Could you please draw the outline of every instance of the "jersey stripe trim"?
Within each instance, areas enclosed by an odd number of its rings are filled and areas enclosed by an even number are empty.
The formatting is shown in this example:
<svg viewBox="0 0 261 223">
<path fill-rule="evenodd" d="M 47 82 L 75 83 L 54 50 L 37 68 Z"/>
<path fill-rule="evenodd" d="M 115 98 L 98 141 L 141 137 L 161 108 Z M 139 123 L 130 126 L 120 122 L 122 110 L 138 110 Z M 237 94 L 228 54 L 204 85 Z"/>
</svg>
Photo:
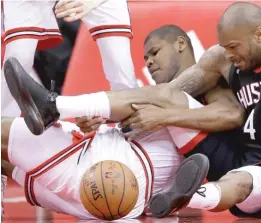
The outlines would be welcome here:
<svg viewBox="0 0 261 223">
<path fill-rule="evenodd" d="M 5 32 L 4 37 L 4 44 L 7 44 L 15 40 L 22 39 L 29 39 L 27 38 L 33 39 L 37 39 L 41 42 L 37 44 L 40 44 L 39 49 L 46 49 L 60 44 L 63 40 L 62 36 L 59 30 L 60 29 L 47 29 L 35 27 L 20 27 L 22 28 L 17 28 L 11 29 Z M 49 40 L 48 43 L 41 43 L 44 40 Z"/>
<path fill-rule="evenodd" d="M 143 147 L 137 142 L 135 141 L 131 141 L 131 146 L 137 156 L 140 160 L 143 167 L 146 179 L 146 186 L 145 199 L 146 203 L 145 205 L 146 207 L 148 203 L 152 196 L 153 187 L 154 183 L 154 169 L 151 161 L 147 153 Z"/>
<path fill-rule="evenodd" d="M 131 38 L 133 37 L 132 30 L 131 31 L 131 26 L 127 25 L 102 25 L 104 26 L 99 26 L 92 28 L 89 30 L 94 40 L 95 40 L 98 38 L 100 38 L 110 36 L 125 36 Z"/>
<path fill-rule="evenodd" d="M 76 144 L 74 144 L 66 148 L 49 159 L 42 164 L 38 166 L 32 170 L 26 173 L 25 182 L 25 188 L 24 186 L 26 198 L 28 202 L 29 203 L 34 206 L 40 206 L 36 199 L 33 188 L 34 182 L 36 179 L 51 169 L 58 165 L 62 162 L 81 149 L 86 148 L 84 144 L 87 144 L 87 149 L 90 147 L 93 137 L 94 139 L 95 133 L 86 136 L 80 141 Z"/>
<path fill-rule="evenodd" d="M 186 154 L 194 149 L 196 146 L 197 145 L 208 136 L 208 133 L 202 132 L 199 133 L 192 139 L 182 147 L 178 149 L 181 154 Z"/>
</svg>

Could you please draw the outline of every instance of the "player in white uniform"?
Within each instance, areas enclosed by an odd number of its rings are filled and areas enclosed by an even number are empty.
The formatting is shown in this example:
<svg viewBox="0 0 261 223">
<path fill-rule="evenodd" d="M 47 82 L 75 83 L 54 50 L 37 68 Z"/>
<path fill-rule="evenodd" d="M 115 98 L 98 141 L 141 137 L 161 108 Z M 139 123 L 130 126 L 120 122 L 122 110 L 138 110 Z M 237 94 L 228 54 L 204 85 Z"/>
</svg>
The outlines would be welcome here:
<svg viewBox="0 0 261 223">
<path fill-rule="evenodd" d="M 134 88 L 138 86 L 136 80 L 130 50 L 130 40 L 132 37 L 132 33 L 128 8 L 126 0 L 89 0 L 87 5 L 89 6 L 87 13 L 83 19 L 83 21 L 87 26 L 93 38 L 97 42 L 100 52 L 102 60 L 104 72 L 111 85 L 112 89 Z M 12 1 L 4 0 L 2 7 L 2 17 L 4 20 L 3 26 L 5 31 L 4 42 L 6 48 L 5 52 L 4 61 L 9 57 L 13 57 L 17 58 L 31 77 L 40 82 L 38 77 L 33 70 L 34 53 L 36 49 L 42 50 L 53 47 L 61 43 L 62 37 L 60 32 L 52 9 L 54 6 L 55 1 L 38 1 L 16 0 Z M 20 110 L 9 92 L 4 75 L 2 73 L 1 78 L 1 107 L 2 115 L 13 116 L 20 116 Z M 2 192 L 6 184 L 5 176 L 2 176 Z"/>
<path fill-rule="evenodd" d="M 101 129 L 88 135 L 84 135 L 76 125 L 68 122 L 59 122 L 59 125 L 50 127 L 45 133 L 40 136 L 34 136 L 28 129 L 23 118 L 2 118 L 2 159 L 16 166 L 10 171 L 9 176 L 19 183 L 25 190 L 26 198 L 30 204 L 39 206 L 54 211 L 71 215 L 81 219 L 95 218 L 84 209 L 79 197 L 79 185 L 82 177 L 86 170 L 97 162 L 104 160 L 113 160 L 121 162 L 128 166 L 133 172 L 137 179 L 139 186 L 139 197 L 137 203 L 134 208 L 126 218 L 134 218 L 139 216 L 144 212 L 149 213 L 146 208 L 151 197 L 166 187 L 169 181 L 173 180 L 175 176 L 175 172 L 184 158 L 178 151 L 167 129 L 162 129 L 142 136 L 131 142 L 127 141 L 123 134 L 117 128 L 107 127 Z M 199 168 L 197 175 L 202 182 L 207 173 Z M 184 129 L 188 136 L 187 144 L 194 135 L 193 131 Z M 201 156 L 198 165 L 208 165 Z M 188 96 L 188 100 L 193 102 L 195 100 Z"/>
<path fill-rule="evenodd" d="M 130 50 L 130 40 L 132 37 L 132 33 L 128 8 L 126 0 L 109 0 L 97 1 L 92 0 L 86 1 L 90 6 L 89 10 L 83 21 L 87 26 L 93 38 L 97 42 L 100 52 L 106 77 L 110 81 L 112 89 L 134 88 L 138 86 L 136 80 Z M 4 39 L 4 43 L 6 47 L 4 61 L 10 57 L 16 57 L 28 73 L 35 79 L 39 81 L 37 76 L 33 73 L 33 65 L 35 49 L 45 49 L 56 46 L 63 40 L 57 24 L 52 8 L 54 7 L 55 1 L 36 1 L 18 0 L 12 1 L 4 0 L 3 5 L 3 13 L 5 34 Z M 1 76 L 2 108 L 2 114 L 10 116 L 20 116 L 20 111 L 11 96 L 5 81 L 4 75 Z"/>
<path fill-rule="evenodd" d="M 18 102 L 21 101 L 20 106 L 27 114 L 27 124 L 33 133 L 39 134 L 53 122 L 59 116 L 58 111 L 62 117 L 77 117 L 85 115 L 90 116 L 101 116 L 115 120 L 119 120 L 132 114 L 131 103 L 148 103 L 138 94 L 148 92 L 140 89 L 121 92 L 102 92 L 97 94 L 85 95 L 73 97 L 64 97 L 55 95 L 49 92 L 44 89 L 40 89 L 38 85 L 32 81 L 15 60 L 10 60 L 8 66 L 6 66 L 13 75 L 17 80 L 9 79 L 9 85 Z M 204 185 L 206 192 L 202 198 L 196 194 L 186 194 L 188 200 L 192 197 L 189 207 L 197 208 L 197 207 L 208 210 L 224 210 L 236 204 L 246 213 L 255 214 L 254 212 L 260 210 L 260 186 L 258 182 L 260 174 L 258 170 L 258 166 L 248 166 L 241 169 L 235 169 L 232 174 L 228 173 L 220 181 Z M 186 108 L 196 108 L 190 105 L 195 103 L 187 96 L 179 91 L 175 93 L 175 97 L 170 99 L 165 99 L 167 103 L 160 101 L 165 106 L 170 102 L 176 105 Z M 240 197 L 237 193 L 231 193 L 225 190 L 232 183 L 234 189 L 241 191 Z M 194 180 L 190 174 L 186 173 L 191 183 Z M 185 146 L 184 154 L 192 149 Z M 52 120 L 45 118 L 46 115 L 52 116 Z M 179 46 L 185 45 L 184 38 Z M 40 99 L 38 94 L 46 96 Z M 167 109 L 168 110 L 171 117 L 172 109 Z M 243 182 L 241 186 L 235 182 Z M 157 86 L 149 89 L 157 89 Z M 16 93 L 16 88 L 20 89 Z M 190 140 L 193 142 L 195 137 Z M 167 96 L 173 96 L 173 93 Z M 244 175 L 244 181 L 241 180 Z M 198 144 L 201 142 L 196 140 Z M 153 97 L 157 96 L 154 93 Z M 157 127 L 162 129 L 162 126 Z M 30 94 L 31 96 L 25 95 Z"/>
</svg>

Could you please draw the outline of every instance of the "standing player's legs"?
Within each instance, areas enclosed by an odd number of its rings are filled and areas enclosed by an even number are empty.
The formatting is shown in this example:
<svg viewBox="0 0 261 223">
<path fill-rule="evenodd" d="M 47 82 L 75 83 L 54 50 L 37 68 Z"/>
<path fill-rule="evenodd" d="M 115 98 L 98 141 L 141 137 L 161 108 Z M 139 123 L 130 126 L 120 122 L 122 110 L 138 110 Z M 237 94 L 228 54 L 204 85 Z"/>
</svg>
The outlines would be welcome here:
<svg viewBox="0 0 261 223">
<path fill-rule="evenodd" d="M 4 26 L 5 30 L 4 43 L 6 46 L 4 61 L 10 57 L 15 57 L 23 66 L 30 76 L 39 82 L 39 79 L 33 70 L 33 66 L 34 56 L 36 48 L 43 49 L 56 45 L 61 41 L 61 38 L 55 18 L 52 11 L 53 2 L 29 1 L 22 0 L 20 1 L 4 1 L 3 7 L 4 13 Z M 20 112 L 8 89 L 3 73 L 1 79 L 2 107 L 2 114 L 10 116 L 20 116 Z M 49 23 L 46 22 L 46 18 L 48 18 Z M 52 16 L 49 15 L 51 11 Z"/>
<path fill-rule="evenodd" d="M 134 71 L 130 48 L 130 40 L 132 37 L 132 33 L 130 21 L 130 17 L 126 0 L 108 0 L 103 3 L 89 12 L 86 17 L 82 19 L 87 26 L 93 38 L 97 43 L 101 56 L 104 70 L 106 77 L 110 83 L 112 89 L 117 90 L 127 88 L 133 88 L 138 87 Z"/>
</svg>

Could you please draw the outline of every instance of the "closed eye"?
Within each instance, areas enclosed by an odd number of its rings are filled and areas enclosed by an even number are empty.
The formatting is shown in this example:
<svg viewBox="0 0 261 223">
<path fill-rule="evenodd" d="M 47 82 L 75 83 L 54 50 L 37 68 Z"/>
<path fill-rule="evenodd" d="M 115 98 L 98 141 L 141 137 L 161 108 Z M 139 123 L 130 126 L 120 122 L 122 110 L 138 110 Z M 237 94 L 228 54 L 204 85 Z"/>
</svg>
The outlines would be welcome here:
<svg viewBox="0 0 261 223">
<path fill-rule="evenodd" d="M 236 46 L 229 46 L 230 50 L 231 48 L 232 50 L 236 48 L 238 46 L 234 45 Z"/>
<path fill-rule="evenodd" d="M 155 50 L 157 51 L 153 51 L 152 54 L 154 56 L 156 56 L 159 51 L 160 50 Z"/>
</svg>

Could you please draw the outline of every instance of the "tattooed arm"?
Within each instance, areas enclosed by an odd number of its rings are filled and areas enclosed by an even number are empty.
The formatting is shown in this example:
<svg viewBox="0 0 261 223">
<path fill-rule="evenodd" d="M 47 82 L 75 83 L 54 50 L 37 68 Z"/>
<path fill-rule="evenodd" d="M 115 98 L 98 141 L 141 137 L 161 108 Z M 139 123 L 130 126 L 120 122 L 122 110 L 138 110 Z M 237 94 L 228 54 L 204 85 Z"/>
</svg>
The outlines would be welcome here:
<svg viewBox="0 0 261 223">
<path fill-rule="evenodd" d="M 215 45 L 207 50 L 200 59 L 198 63 L 184 71 L 176 80 L 171 83 L 169 87 L 175 91 L 178 89 L 186 92 L 194 97 L 205 93 L 213 89 L 217 86 L 218 81 L 222 75 L 227 79 L 227 72 L 229 71 L 231 64 L 225 57 L 225 52 L 223 48 L 217 45 Z"/>
</svg>

